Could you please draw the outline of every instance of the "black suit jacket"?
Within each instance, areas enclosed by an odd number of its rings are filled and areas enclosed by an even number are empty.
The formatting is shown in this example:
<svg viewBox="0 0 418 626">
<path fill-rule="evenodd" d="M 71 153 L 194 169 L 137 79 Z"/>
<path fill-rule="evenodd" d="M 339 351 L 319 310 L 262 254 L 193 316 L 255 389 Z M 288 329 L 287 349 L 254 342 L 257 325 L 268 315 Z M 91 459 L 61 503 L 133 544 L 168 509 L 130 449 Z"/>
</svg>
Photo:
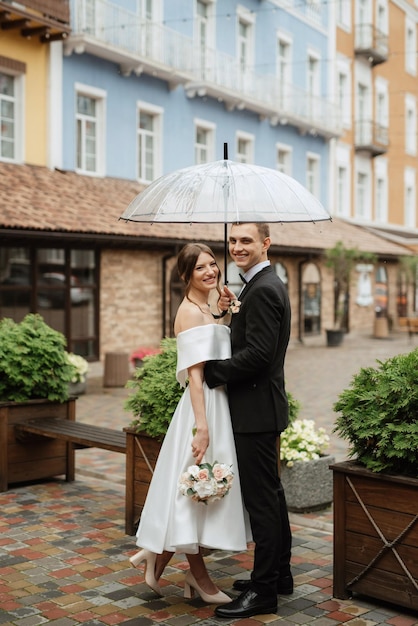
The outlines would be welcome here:
<svg viewBox="0 0 418 626">
<path fill-rule="evenodd" d="M 282 432 L 288 424 L 288 404 L 284 380 L 284 360 L 289 340 L 291 315 L 287 289 L 270 265 L 256 274 L 246 286 L 240 297 L 241 305 L 239 312 L 232 315 L 231 330 L 232 358 L 224 360 L 208 361 L 205 366 L 205 379 L 209 387 L 227 384 L 233 431 L 239 433 L 262 432 Z"/>
</svg>

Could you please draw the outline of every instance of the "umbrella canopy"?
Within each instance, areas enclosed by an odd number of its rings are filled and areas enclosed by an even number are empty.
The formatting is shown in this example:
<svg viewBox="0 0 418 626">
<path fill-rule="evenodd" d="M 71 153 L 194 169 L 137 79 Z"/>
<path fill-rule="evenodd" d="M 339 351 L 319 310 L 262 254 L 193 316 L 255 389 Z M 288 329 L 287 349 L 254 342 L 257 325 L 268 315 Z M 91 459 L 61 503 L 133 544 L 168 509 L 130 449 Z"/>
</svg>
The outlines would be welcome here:
<svg viewBox="0 0 418 626">
<path fill-rule="evenodd" d="M 178 170 L 159 178 L 134 198 L 120 218 L 129 221 L 164 222 L 230 223 L 245 222 L 313 222 L 332 219 L 318 199 L 293 178 L 276 170 L 250 164 L 244 164 L 224 159 Z"/>
</svg>

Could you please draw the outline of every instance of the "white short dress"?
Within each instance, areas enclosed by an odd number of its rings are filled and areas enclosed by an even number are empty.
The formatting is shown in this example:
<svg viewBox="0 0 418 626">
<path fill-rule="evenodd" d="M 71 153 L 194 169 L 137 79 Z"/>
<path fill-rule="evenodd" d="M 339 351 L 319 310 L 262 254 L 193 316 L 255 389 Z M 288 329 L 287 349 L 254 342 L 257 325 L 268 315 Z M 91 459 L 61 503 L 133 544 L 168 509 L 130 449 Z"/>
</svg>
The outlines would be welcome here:
<svg viewBox="0 0 418 626">
<path fill-rule="evenodd" d="M 216 461 L 230 465 L 234 474 L 233 484 L 228 494 L 222 499 L 205 505 L 181 494 L 178 489 L 178 479 L 187 467 L 194 464 L 191 446 L 195 421 L 190 398 L 190 391 L 187 386 L 176 409 L 164 440 L 156 465 L 145 503 L 137 533 L 137 546 L 160 554 L 165 550 L 193 554 L 197 553 L 200 547 L 231 551 L 243 551 L 247 549 L 247 542 L 251 540 L 250 525 L 242 501 L 236 456 L 227 396 L 224 388 L 209 389 L 204 382 L 204 391 L 210 442 L 203 461 L 212 463 Z M 177 379 L 182 386 L 186 384 L 187 368 L 194 364 L 213 359 L 222 359 L 230 357 L 230 329 L 223 325 L 210 324 L 190 329 L 179 334 L 177 338 Z"/>
</svg>

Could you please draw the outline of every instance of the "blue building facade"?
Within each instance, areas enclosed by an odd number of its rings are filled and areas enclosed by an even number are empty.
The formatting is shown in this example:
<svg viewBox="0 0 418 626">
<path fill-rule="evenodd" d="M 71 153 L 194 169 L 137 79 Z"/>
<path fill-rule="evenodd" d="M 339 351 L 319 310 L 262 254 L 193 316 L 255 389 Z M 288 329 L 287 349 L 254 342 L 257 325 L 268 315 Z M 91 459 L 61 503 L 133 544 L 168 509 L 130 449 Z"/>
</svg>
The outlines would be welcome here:
<svg viewBox="0 0 418 626">
<path fill-rule="evenodd" d="M 223 145 L 228 144 L 228 158 L 279 169 L 293 176 L 328 205 L 329 148 L 331 139 L 340 135 L 339 115 L 332 101 L 333 62 L 335 55 L 334 28 L 331 3 L 317 2 L 250 0 L 70 0 L 72 34 L 65 41 L 62 68 L 62 168 L 86 174 L 135 180 L 146 184 L 163 174 L 181 167 L 223 158 Z"/>
</svg>

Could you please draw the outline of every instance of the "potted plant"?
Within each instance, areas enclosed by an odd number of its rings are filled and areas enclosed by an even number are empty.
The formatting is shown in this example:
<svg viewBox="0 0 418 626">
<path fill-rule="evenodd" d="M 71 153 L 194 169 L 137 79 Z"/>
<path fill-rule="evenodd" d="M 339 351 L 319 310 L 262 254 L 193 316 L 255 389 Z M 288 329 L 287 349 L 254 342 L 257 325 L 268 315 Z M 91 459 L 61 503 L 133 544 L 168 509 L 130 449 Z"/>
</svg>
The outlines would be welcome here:
<svg viewBox="0 0 418 626">
<path fill-rule="evenodd" d="M 346 248 L 343 242 L 338 241 L 333 248 L 326 250 L 326 266 L 333 270 L 334 278 L 334 328 L 326 330 L 327 338 L 327 345 L 332 347 L 341 345 L 344 335 L 348 330 L 348 320 L 351 276 L 352 270 L 359 261 L 375 262 L 376 257 L 373 253 L 361 252 L 356 248 Z"/>
<path fill-rule="evenodd" d="M 397 604 L 414 610 L 418 610 L 418 554 L 417 550 L 418 532 L 418 459 L 417 451 L 418 429 L 418 348 L 410 353 L 398 355 L 371 367 L 361 369 L 354 377 L 349 387 L 341 393 L 333 408 L 338 414 L 335 431 L 350 444 L 349 455 L 355 460 L 333 465 L 334 483 L 334 596 L 344 599 L 356 592 Z"/>
<path fill-rule="evenodd" d="M 291 415 L 289 425 L 280 437 L 280 452 L 281 478 L 285 491 L 288 510 L 295 512 L 306 512 L 326 508 L 332 501 L 332 476 L 329 471 L 329 467 L 336 459 L 326 453 L 329 443 L 329 438 L 324 428 L 316 428 L 314 420 L 302 419 L 297 419 L 299 408 L 297 403 L 296 410 Z"/>
<path fill-rule="evenodd" d="M 69 387 L 69 395 L 79 395 L 85 393 L 86 387 L 86 383 L 87 375 L 89 367 L 88 363 L 82 356 L 71 353 L 67 353 L 67 359 L 70 364 L 73 368 L 73 375 L 70 382 Z"/>
<path fill-rule="evenodd" d="M 75 399 L 69 399 L 69 384 L 74 374 L 74 367 L 70 364 L 65 347 L 65 337 L 48 326 L 40 315 L 29 314 L 19 324 L 8 318 L 0 320 L 0 446 L 2 451 L 0 465 L 0 490 L 5 491 L 10 483 L 49 477 L 67 472 L 67 464 L 71 462 L 71 454 L 64 443 L 51 440 L 36 441 L 29 449 L 20 444 L 15 434 L 15 425 L 20 422 L 47 416 L 54 416 L 64 419 L 75 419 Z"/>
<path fill-rule="evenodd" d="M 150 347 L 143 347 L 138 348 L 132 352 L 130 356 L 130 360 L 131 364 L 135 367 L 142 367 L 144 358 L 148 356 L 151 356 L 160 352 L 160 348 Z"/>
</svg>

